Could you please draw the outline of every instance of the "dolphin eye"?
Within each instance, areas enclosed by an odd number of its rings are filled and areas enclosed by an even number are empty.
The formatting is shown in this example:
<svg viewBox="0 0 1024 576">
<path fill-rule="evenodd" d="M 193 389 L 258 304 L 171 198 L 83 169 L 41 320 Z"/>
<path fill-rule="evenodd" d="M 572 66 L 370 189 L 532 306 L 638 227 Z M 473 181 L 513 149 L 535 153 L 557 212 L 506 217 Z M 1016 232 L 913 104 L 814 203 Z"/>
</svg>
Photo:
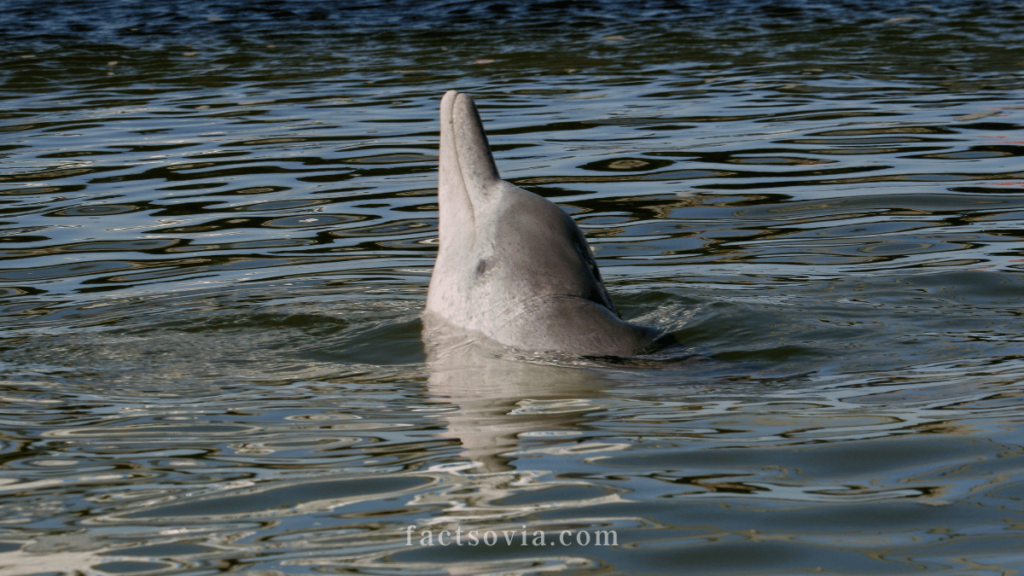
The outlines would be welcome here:
<svg viewBox="0 0 1024 576">
<path fill-rule="evenodd" d="M 484 258 L 478 261 L 475 272 L 476 276 L 480 276 L 484 274 L 488 267 L 488 263 Z"/>
</svg>

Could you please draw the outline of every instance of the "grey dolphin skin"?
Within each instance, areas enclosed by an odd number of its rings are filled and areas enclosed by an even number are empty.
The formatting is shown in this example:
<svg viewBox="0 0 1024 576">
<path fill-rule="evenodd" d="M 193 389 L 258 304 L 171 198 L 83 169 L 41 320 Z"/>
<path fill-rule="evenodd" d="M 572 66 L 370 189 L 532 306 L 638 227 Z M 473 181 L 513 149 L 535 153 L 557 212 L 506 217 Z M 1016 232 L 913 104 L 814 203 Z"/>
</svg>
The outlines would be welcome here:
<svg viewBox="0 0 1024 576">
<path fill-rule="evenodd" d="M 653 349 L 659 334 L 657 330 L 625 322 L 620 317 L 604 285 L 586 239 L 574 221 L 552 202 L 500 179 L 475 104 L 470 96 L 449 90 L 440 105 L 441 130 L 438 194 L 439 204 L 439 251 L 429 284 L 425 320 L 441 319 L 456 327 L 481 334 L 505 346 L 523 351 L 552 352 L 583 356 L 632 356 Z"/>
</svg>

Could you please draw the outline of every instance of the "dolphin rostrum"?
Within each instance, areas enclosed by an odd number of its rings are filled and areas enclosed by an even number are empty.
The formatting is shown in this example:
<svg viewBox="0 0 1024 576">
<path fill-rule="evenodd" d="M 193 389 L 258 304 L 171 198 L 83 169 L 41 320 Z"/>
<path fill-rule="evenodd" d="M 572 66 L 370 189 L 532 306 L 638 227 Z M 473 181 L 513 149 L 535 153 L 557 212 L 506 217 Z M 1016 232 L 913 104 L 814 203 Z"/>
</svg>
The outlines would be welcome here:
<svg viewBox="0 0 1024 576">
<path fill-rule="evenodd" d="M 479 333 L 503 345 L 523 351 L 550 352 L 584 356 L 632 356 L 653 349 L 660 331 L 622 321 L 605 287 L 585 237 L 572 218 L 548 200 L 500 179 L 478 112 L 471 96 L 448 90 L 440 105 L 439 218 L 439 251 L 429 284 L 425 317 L 436 316 L 459 328 Z"/>
</svg>

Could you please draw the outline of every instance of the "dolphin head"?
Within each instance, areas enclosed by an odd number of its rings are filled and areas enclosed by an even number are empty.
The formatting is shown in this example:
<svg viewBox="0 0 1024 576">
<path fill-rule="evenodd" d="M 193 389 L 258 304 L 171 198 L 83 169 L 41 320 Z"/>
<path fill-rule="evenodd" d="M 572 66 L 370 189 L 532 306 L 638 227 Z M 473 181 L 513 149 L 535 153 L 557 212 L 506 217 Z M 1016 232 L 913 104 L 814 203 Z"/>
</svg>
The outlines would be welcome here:
<svg viewBox="0 0 1024 576">
<path fill-rule="evenodd" d="M 587 354 L 636 354 L 644 347 L 639 342 L 649 338 L 649 330 L 622 322 L 605 287 L 586 239 L 574 221 L 552 202 L 504 181 L 499 176 L 476 106 L 470 96 L 449 90 L 442 99 L 438 195 L 439 225 L 439 249 L 428 291 L 426 310 L 458 327 L 480 333 L 500 343 L 520 349 Z M 610 346 L 605 340 L 630 340 L 624 346 Z M 642 331 L 636 336 L 633 327 Z"/>
</svg>

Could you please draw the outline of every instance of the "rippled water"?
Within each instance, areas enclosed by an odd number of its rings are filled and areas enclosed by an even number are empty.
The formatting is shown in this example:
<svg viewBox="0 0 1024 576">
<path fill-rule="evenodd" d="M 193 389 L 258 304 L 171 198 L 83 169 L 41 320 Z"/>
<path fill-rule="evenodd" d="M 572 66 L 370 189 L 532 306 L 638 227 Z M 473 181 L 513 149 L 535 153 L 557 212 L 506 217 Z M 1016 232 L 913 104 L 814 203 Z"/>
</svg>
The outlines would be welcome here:
<svg viewBox="0 0 1024 576">
<path fill-rule="evenodd" d="M 0 14 L 0 132 L 0 455 L 0 574 L 425 573 L 750 574 L 1012 574 L 1023 569 L 1024 217 L 1024 6 L 1006 2 L 861 5 L 790 3 L 503 4 L 272 2 L 17 2 Z M 419 315 L 436 249 L 437 105 L 446 89 L 470 92 L 478 101 L 503 178 L 561 204 L 585 230 L 623 317 L 673 331 L 687 347 L 644 358 L 597 362 L 472 351 L 446 363 L 426 358 Z M 496 534 L 495 545 L 437 542 L 442 530 Z M 613 545 L 580 544 L 601 531 L 615 532 Z"/>
</svg>

